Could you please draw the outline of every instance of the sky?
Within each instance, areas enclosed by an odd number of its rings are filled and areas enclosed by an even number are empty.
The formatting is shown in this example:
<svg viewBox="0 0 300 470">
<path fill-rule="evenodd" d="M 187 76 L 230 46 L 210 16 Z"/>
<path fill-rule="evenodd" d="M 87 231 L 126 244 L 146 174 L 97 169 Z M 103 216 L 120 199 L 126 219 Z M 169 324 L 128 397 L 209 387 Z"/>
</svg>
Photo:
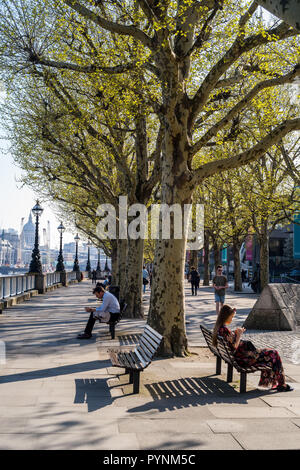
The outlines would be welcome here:
<svg viewBox="0 0 300 470">
<path fill-rule="evenodd" d="M 29 218 L 30 211 L 35 204 L 38 194 L 35 194 L 31 188 L 24 186 L 18 182 L 22 174 L 21 169 L 16 166 L 11 155 L 8 150 L 9 148 L 9 142 L 3 139 L 3 129 L 0 129 L 0 229 L 5 229 L 12 228 L 20 232 L 21 218 L 25 216 L 25 224 Z M 43 202 L 41 207 L 45 208 L 40 220 L 40 237 L 42 234 L 42 229 L 47 227 L 47 221 L 50 220 L 50 244 L 51 248 L 57 248 L 59 241 L 59 233 L 56 229 L 60 223 L 53 212 L 50 207 L 50 203 L 47 204 Z M 69 242 L 74 241 L 74 233 L 64 232 L 64 242 Z"/>
</svg>

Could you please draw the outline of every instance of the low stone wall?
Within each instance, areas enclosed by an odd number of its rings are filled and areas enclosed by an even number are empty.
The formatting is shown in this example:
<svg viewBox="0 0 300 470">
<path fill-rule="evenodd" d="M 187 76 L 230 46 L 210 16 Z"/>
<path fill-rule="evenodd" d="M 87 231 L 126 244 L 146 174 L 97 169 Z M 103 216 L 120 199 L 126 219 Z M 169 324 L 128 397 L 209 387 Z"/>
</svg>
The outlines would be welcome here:
<svg viewBox="0 0 300 470">
<path fill-rule="evenodd" d="M 30 300 L 31 297 L 36 296 L 38 295 L 38 291 L 34 289 L 34 290 L 29 291 L 21 294 L 4 299 L 0 302 L 0 314 L 5 309 L 18 304 L 21 303 L 26 300 Z"/>
<path fill-rule="evenodd" d="M 265 287 L 243 325 L 248 329 L 267 330 L 283 331 L 294 330 L 300 325 L 300 284 L 275 283 L 273 284 L 269 284 Z"/>
<path fill-rule="evenodd" d="M 59 274 L 60 277 L 52 279 L 53 284 L 47 285 L 50 282 L 47 282 L 47 274 L 35 274 L 34 277 L 33 289 L 27 291 L 17 295 L 13 295 L 5 297 L 0 300 L 0 314 L 2 314 L 3 310 L 17 304 L 30 299 L 31 297 L 49 292 L 61 287 L 66 287 L 72 284 L 76 284 L 81 281 L 81 274 L 79 279 L 79 273 L 76 273 L 76 279 L 71 279 L 70 273 L 64 272 Z M 55 282 L 56 280 L 61 282 Z"/>
</svg>

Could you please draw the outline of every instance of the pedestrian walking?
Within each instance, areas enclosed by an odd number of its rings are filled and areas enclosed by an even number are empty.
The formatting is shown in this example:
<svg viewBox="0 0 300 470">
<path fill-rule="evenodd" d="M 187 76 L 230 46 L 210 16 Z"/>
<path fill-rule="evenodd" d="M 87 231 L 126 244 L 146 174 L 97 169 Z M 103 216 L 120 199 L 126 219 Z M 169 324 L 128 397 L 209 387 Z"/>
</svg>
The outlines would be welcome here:
<svg viewBox="0 0 300 470">
<path fill-rule="evenodd" d="M 97 275 L 96 270 L 93 270 L 92 273 L 92 284 L 96 283 L 94 284 L 96 284 L 97 279 Z"/>
<path fill-rule="evenodd" d="M 215 296 L 216 308 L 216 313 L 219 314 L 220 309 L 224 305 L 226 289 L 228 288 L 228 281 L 226 276 L 221 273 L 223 273 L 223 269 L 222 265 L 218 265 L 217 267 L 216 274 L 213 279 L 213 284 Z"/>
<path fill-rule="evenodd" d="M 244 288 L 244 282 L 245 284 L 247 279 L 246 272 L 243 268 L 241 272 L 242 285 Z"/>
<path fill-rule="evenodd" d="M 200 277 L 198 272 L 195 268 L 194 265 L 192 268 L 191 266 L 190 279 L 191 285 L 192 295 L 197 295 L 197 287 L 199 287 Z"/>
<path fill-rule="evenodd" d="M 146 286 L 147 286 L 149 282 L 148 277 L 149 279 L 149 274 L 145 266 L 144 265 L 142 273 L 143 285 L 143 292 L 144 294 L 146 290 Z"/>
</svg>

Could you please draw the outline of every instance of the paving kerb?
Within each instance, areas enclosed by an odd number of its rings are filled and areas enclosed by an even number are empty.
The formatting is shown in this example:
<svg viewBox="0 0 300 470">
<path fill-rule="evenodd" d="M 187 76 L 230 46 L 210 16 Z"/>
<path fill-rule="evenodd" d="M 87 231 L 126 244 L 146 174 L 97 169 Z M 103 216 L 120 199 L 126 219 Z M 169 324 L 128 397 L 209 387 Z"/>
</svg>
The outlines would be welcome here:
<svg viewBox="0 0 300 470">
<path fill-rule="evenodd" d="M 141 374 L 141 394 L 132 395 L 132 388 L 122 370 L 112 368 L 108 359 L 107 348 L 120 345 L 125 348 L 134 342 L 143 329 L 145 321 L 124 319 L 117 325 L 117 340 L 111 341 L 107 325 L 95 325 L 95 338 L 90 341 L 76 340 L 77 333 L 83 330 L 87 317 L 83 307 L 93 302 L 92 285 L 86 281 L 32 299 L 9 309 L 0 318 L 0 339 L 7 343 L 7 363 L 0 366 L 0 416 L 3 420 L 0 436 L 0 449 L 173 449 L 272 449 L 300 448 L 300 363 L 290 345 L 300 337 L 300 332 L 251 331 L 245 334 L 257 345 L 276 347 L 283 357 L 286 374 L 295 384 L 295 391 L 288 394 L 268 392 L 256 389 L 260 374 L 248 375 L 248 393 L 239 395 L 239 375 L 235 373 L 233 384 L 226 384 L 226 367 L 220 377 L 215 375 L 215 360 L 205 346 L 199 327 L 201 323 L 212 329 L 216 316 L 212 287 L 200 287 L 198 297 L 191 296 L 190 286 L 186 283 L 186 326 L 191 356 L 187 358 L 155 359 L 152 365 Z M 226 302 L 238 308 L 234 326 L 241 325 L 258 297 L 248 291 L 239 295 L 228 289 Z M 269 434 L 276 435 L 276 439 L 258 439 L 268 430 Z M 149 289 L 143 303 L 146 311 L 149 300 Z"/>
</svg>

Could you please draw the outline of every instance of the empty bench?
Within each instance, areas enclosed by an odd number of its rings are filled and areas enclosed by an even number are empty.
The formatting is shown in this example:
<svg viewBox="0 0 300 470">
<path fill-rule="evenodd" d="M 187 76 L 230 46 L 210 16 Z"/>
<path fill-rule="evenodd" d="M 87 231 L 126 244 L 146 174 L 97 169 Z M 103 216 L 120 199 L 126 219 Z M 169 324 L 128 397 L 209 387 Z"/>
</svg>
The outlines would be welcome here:
<svg viewBox="0 0 300 470">
<path fill-rule="evenodd" d="M 271 367 L 267 366 L 255 366 L 241 367 L 236 361 L 235 357 L 229 347 L 226 341 L 223 337 L 219 336 L 217 338 L 217 344 L 215 347 L 212 342 L 212 332 L 201 325 L 200 326 L 201 330 L 208 346 L 211 351 L 216 357 L 216 374 L 220 376 L 221 372 L 222 360 L 227 363 L 227 381 L 228 383 L 232 382 L 233 378 L 233 367 L 240 373 L 240 393 L 246 393 L 247 377 L 247 373 L 253 373 L 260 370 L 271 369 Z"/>
<path fill-rule="evenodd" d="M 163 338 L 162 336 L 148 325 L 146 325 L 142 334 L 139 339 L 139 343 L 134 350 L 126 352 L 119 350 L 108 350 L 112 366 L 116 367 L 125 368 L 125 373 L 129 373 L 130 377 L 130 381 L 133 385 L 133 394 L 139 393 L 140 377 L 140 373 L 151 364 L 152 360 L 160 345 Z"/>
</svg>

